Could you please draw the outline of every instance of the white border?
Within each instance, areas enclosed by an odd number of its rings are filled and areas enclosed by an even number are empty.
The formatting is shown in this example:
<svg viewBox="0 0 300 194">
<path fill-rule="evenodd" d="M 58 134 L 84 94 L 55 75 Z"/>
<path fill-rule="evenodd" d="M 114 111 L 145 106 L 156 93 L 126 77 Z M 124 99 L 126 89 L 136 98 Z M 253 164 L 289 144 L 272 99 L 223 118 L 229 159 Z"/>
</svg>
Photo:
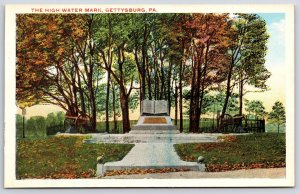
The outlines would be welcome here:
<svg viewBox="0 0 300 194">
<path fill-rule="evenodd" d="M 140 187 L 283 187 L 290 187 L 295 185 L 295 162 L 294 115 L 294 108 L 295 104 L 294 93 L 295 84 L 294 79 L 294 5 L 262 5 L 258 4 L 238 5 L 171 5 L 78 5 L 29 5 L 7 5 L 5 16 L 5 110 L 5 131 L 4 154 L 4 186 L 7 188 L 22 188 L 45 187 Z M 128 8 L 156 8 L 159 13 L 169 13 L 200 12 L 207 13 L 235 13 L 239 12 L 250 13 L 264 13 L 281 12 L 286 14 L 286 58 L 287 62 L 286 99 L 287 128 L 286 132 L 287 138 L 286 144 L 287 156 L 286 178 L 282 179 L 200 179 L 162 179 L 125 179 L 81 179 L 37 180 L 16 180 L 15 175 L 16 160 L 15 117 L 17 110 L 15 99 L 15 87 L 16 83 L 15 76 L 15 60 L 16 40 L 15 29 L 16 23 L 15 18 L 15 14 L 20 13 L 32 13 L 30 8 L 47 8 L 69 7 L 78 8 L 113 8 L 117 7 Z"/>
</svg>

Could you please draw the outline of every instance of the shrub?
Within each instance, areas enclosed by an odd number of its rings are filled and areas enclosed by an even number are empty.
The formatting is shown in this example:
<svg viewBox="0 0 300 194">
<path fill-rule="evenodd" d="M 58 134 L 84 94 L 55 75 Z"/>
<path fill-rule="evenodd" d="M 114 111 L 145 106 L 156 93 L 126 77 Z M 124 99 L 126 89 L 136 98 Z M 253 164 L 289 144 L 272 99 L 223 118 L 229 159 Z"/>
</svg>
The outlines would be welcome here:
<svg viewBox="0 0 300 194">
<path fill-rule="evenodd" d="M 26 124 L 26 128 L 25 137 L 42 137 L 46 136 L 46 119 L 42 116 L 34 116 L 27 120 Z"/>
<path fill-rule="evenodd" d="M 64 132 L 64 114 L 61 110 L 60 112 L 53 113 L 49 113 L 47 116 L 46 121 L 47 119 L 47 135 L 54 135 L 58 132 Z"/>
</svg>

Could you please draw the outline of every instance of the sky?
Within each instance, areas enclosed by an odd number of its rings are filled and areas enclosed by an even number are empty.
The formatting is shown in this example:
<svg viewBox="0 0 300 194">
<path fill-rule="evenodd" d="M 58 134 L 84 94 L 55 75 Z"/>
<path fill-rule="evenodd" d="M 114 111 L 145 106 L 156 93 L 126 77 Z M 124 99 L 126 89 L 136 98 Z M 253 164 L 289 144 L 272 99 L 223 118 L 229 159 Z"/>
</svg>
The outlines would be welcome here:
<svg viewBox="0 0 300 194">
<path fill-rule="evenodd" d="M 272 74 L 267 83 L 271 90 L 261 93 L 249 93 L 245 95 L 245 98 L 249 100 L 262 100 L 267 112 L 271 111 L 271 109 L 274 103 L 279 100 L 285 105 L 286 77 L 286 65 L 285 53 L 287 44 L 285 42 L 285 26 L 286 22 L 284 13 L 259 13 L 260 16 L 266 21 L 268 33 L 269 33 L 270 37 L 268 41 L 268 49 L 266 57 L 266 67 Z M 47 116 L 48 113 L 52 112 L 61 111 L 61 109 L 52 105 L 36 105 L 27 109 L 27 118 L 38 115 Z M 137 119 L 138 115 L 138 111 L 135 111 L 132 115 L 134 118 L 131 119 Z M 18 115 L 22 111 L 18 110 Z"/>
</svg>

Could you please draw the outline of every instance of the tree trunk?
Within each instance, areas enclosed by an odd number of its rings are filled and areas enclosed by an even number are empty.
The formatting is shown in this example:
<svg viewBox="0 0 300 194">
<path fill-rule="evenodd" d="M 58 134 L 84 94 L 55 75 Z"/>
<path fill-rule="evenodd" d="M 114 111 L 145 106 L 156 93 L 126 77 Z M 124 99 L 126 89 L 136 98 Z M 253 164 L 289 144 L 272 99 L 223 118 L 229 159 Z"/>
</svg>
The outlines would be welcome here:
<svg viewBox="0 0 300 194">
<path fill-rule="evenodd" d="M 89 87 L 88 85 L 90 95 L 90 99 L 91 113 L 91 123 L 92 127 L 91 131 L 95 132 L 96 130 L 96 104 L 94 92 L 92 79 L 90 76 L 89 81 Z"/>
<path fill-rule="evenodd" d="M 113 82 L 112 84 L 112 94 L 113 100 L 112 98 L 113 102 L 112 100 L 113 115 L 114 130 L 114 132 L 117 132 L 117 123 L 116 116 L 116 112 L 115 99 L 116 101 L 115 96 L 115 86 Z"/>
<path fill-rule="evenodd" d="M 205 61 L 203 69 L 202 77 L 201 88 L 200 100 L 199 105 L 197 118 L 199 125 L 198 123 L 199 128 L 199 132 L 202 132 L 202 130 L 200 126 L 201 116 L 202 107 L 204 95 L 205 86 L 206 74 L 208 62 L 208 56 L 209 48 L 209 44 L 207 43 L 205 54 Z"/>
<path fill-rule="evenodd" d="M 169 72 L 168 79 L 167 94 L 168 106 L 168 111 L 170 116 L 171 108 L 171 85 L 172 69 L 172 58 L 171 58 L 169 63 L 169 67 L 168 74 Z"/>
<path fill-rule="evenodd" d="M 243 75 L 244 74 L 240 73 L 240 77 L 239 90 L 239 115 L 243 115 L 243 94 L 244 96 L 243 91 Z"/>
<path fill-rule="evenodd" d="M 191 85 L 190 100 L 190 109 L 189 116 L 190 120 L 189 125 L 189 132 L 193 133 L 195 128 L 194 125 L 195 124 L 194 121 L 194 117 L 195 111 L 194 113 L 195 108 L 194 99 L 195 81 L 196 75 L 196 65 L 197 67 L 195 60 L 193 60 L 192 63 L 193 64 L 192 67 L 192 72 L 193 70 L 192 75 Z"/>
<path fill-rule="evenodd" d="M 182 82 L 183 72 L 182 73 L 183 65 L 183 61 L 181 60 L 179 72 L 179 115 L 180 123 L 179 130 L 182 134 L 183 130 L 183 86 Z"/>
<path fill-rule="evenodd" d="M 152 87 L 151 89 L 152 85 L 151 82 L 150 67 L 148 60 L 147 61 L 147 71 L 146 72 L 147 76 L 147 80 L 148 84 L 147 83 L 148 89 L 148 96 L 149 100 L 152 100 Z"/>
<path fill-rule="evenodd" d="M 78 89 L 76 85 L 76 75 L 73 74 L 75 73 L 71 73 L 72 81 L 73 95 L 75 108 L 77 111 L 75 112 L 79 112 L 78 102 L 77 97 L 77 91 L 78 93 L 77 89 Z"/>
<path fill-rule="evenodd" d="M 223 120 L 227 109 L 229 97 L 231 96 L 231 81 L 232 73 L 234 65 L 233 60 L 232 63 L 231 63 L 227 78 L 226 93 L 224 104 L 222 110 L 220 117 L 220 122 L 221 120 L 220 127 L 223 127 Z"/>
<path fill-rule="evenodd" d="M 174 122 L 176 123 L 174 123 L 177 127 L 178 113 L 178 88 L 175 80 L 175 93 L 174 97 L 175 105 L 175 117 Z M 182 132 L 181 130 L 180 132 Z"/>
<path fill-rule="evenodd" d="M 193 94 L 191 94 L 191 102 L 190 109 L 191 107 L 190 120 L 190 130 L 193 132 L 198 132 L 199 128 L 199 111 L 200 95 L 201 75 L 201 65 L 203 53 L 203 47 L 196 51 L 196 57 L 195 64 L 193 70 L 193 77 L 192 84 L 194 84 L 190 87 L 193 87 Z"/>
<path fill-rule="evenodd" d="M 201 57 L 199 58 L 198 59 L 197 74 L 195 94 L 194 100 L 195 100 L 195 131 L 198 132 L 199 132 L 199 127 L 200 123 L 199 118 L 200 114 L 199 110 L 200 98 L 200 93 L 201 77 L 201 73 L 202 51 L 201 52 Z"/>
<path fill-rule="evenodd" d="M 160 81 L 161 80 L 160 99 L 162 99 L 160 100 L 165 99 L 165 79 L 164 64 L 164 57 L 161 55 L 163 55 L 161 49 L 160 52 L 160 65 L 161 77 Z"/>
<path fill-rule="evenodd" d="M 78 87 L 79 91 L 78 91 L 79 93 L 81 105 L 81 109 L 83 114 L 86 114 L 86 107 L 84 97 L 83 90 L 81 84 L 80 74 L 79 71 L 80 71 L 77 65 L 74 67 L 76 67 L 76 71 L 78 83 Z"/>
<path fill-rule="evenodd" d="M 149 32 L 148 28 L 146 23 L 145 22 L 144 27 L 143 39 L 142 48 L 142 62 L 141 67 L 142 83 L 141 88 L 142 98 L 140 99 L 144 100 L 145 99 L 146 89 L 146 69 L 147 53 L 147 44 Z"/>
<path fill-rule="evenodd" d="M 130 92 L 127 94 L 125 83 L 125 81 L 123 69 L 123 65 L 125 58 L 124 53 L 124 49 L 122 48 L 120 48 L 118 52 L 118 61 L 120 74 L 119 77 L 120 95 L 120 102 L 122 114 L 123 132 L 124 133 L 128 133 L 130 130 L 129 109 L 129 99 Z M 117 77 L 116 74 L 115 76 Z"/>
<path fill-rule="evenodd" d="M 106 96 L 106 107 L 105 105 L 106 110 L 105 114 L 106 122 L 106 132 L 109 133 L 109 104 L 110 88 L 110 73 L 111 72 L 107 71 L 107 81 Z"/>
<path fill-rule="evenodd" d="M 130 127 L 129 112 L 129 107 L 128 98 L 126 94 L 126 91 L 123 85 L 121 86 L 120 87 L 120 100 L 122 115 L 123 131 L 123 133 L 128 133 L 130 131 Z"/>
</svg>

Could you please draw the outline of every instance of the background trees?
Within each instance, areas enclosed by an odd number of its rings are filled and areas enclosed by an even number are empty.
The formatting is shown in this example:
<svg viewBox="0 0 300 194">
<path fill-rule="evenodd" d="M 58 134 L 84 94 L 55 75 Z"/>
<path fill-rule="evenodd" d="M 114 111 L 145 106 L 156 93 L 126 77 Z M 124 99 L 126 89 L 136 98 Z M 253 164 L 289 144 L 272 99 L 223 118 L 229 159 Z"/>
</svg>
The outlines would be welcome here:
<svg viewBox="0 0 300 194">
<path fill-rule="evenodd" d="M 70 116 L 86 115 L 90 117 L 92 131 L 96 131 L 96 122 L 104 115 L 106 123 L 106 131 L 110 132 L 109 120 L 117 121 L 117 116 L 121 116 L 123 125 L 123 133 L 130 132 L 130 109 L 134 110 L 143 99 L 163 99 L 169 101 L 169 109 L 174 108 L 175 114 L 175 123 L 179 117 L 179 130 L 183 131 L 183 112 L 188 110 L 189 132 L 201 132 L 200 121 L 202 115 L 210 112 L 221 111 L 221 118 L 227 111 L 236 111 L 237 97 L 239 101 L 239 115 L 243 112 L 243 97 L 248 91 L 249 85 L 262 91 L 267 90 L 266 81 L 271 75 L 263 64 L 266 51 L 267 36 L 265 23 L 257 14 L 236 14 L 233 18 L 226 14 L 167 14 L 163 14 L 25 14 L 17 15 L 17 103 L 49 103 L 57 105 L 64 109 Z M 112 127 L 116 129 L 116 121 Z"/>
<path fill-rule="evenodd" d="M 267 114 L 266 110 L 265 112 L 265 107 L 263 106 L 263 102 L 258 100 L 254 100 L 250 101 L 246 101 L 246 109 L 244 110 L 248 111 L 250 116 L 255 116 L 256 119 L 263 119 Z"/>
<path fill-rule="evenodd" d="M 285 124 L 286 120 L 285 108 L 284 108 L 282 103 L 278 101 L 273 105 L 272 110 L 269 114 L 269 118 L 272 124 L 273 123 L 277 125 L 277 132 L 279 133 L 280 126 L 284 124 Z"/>
</svg>

